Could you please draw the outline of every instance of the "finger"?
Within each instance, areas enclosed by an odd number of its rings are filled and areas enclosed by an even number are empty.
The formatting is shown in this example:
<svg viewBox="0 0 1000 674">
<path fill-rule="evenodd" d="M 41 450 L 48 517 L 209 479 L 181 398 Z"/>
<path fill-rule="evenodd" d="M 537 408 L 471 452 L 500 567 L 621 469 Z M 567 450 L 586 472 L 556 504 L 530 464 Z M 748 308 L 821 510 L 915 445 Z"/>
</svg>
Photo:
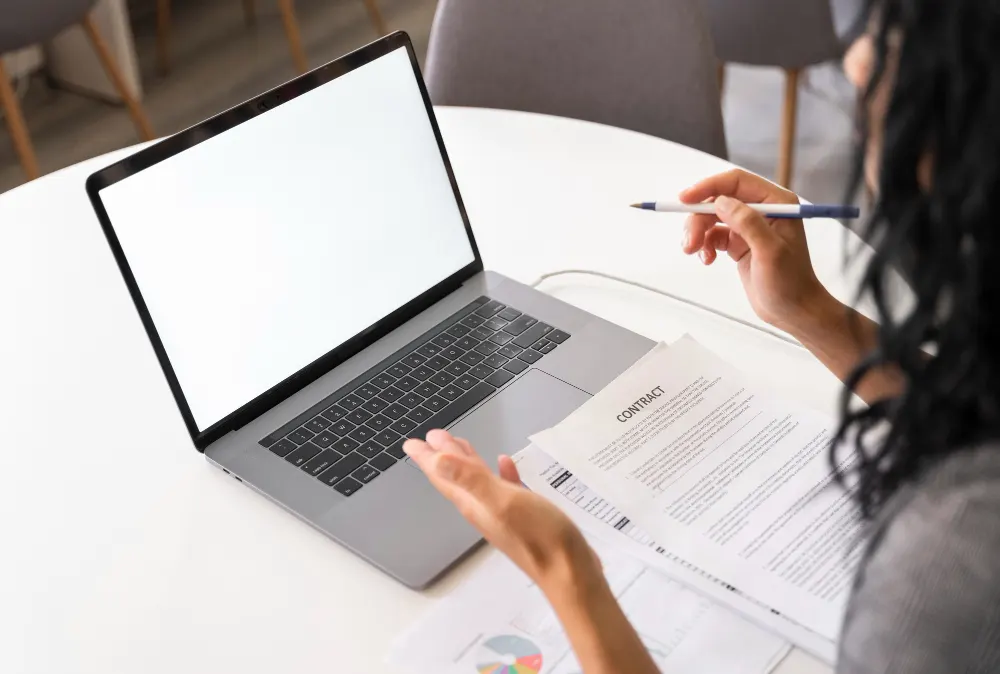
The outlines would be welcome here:
<svg viewBox="0 0 1000 674">
<path fill-rule="evenodd" d="M 404 443 L 403 448 L 404 452 L 426 473 L 428 470 L 430 457 L 437 452 L 427 442 L 417 439 L 409 439 Z"/>
<path fill-rule="evenodd" d="M 705 235 L 704 248 L 724 252 L 728 249 L 731 231 L 729 227 L 721 225 L 715 225 Z"/>
<path fill-rule="evenodd" d="M 521 481 L 517 467 L 512 458 L 506 455 L 502 455 L 498 457 L 498 470 L 501 477 L 506 481 L 520 485 Z"/>
<path fill-rule="evenodd" d="M 764 250 L 773 246 L 777 239 L 777 235 L 768 224 L 764 217 L 739 200 L 722 195 L 716 202 L 717 213 L 719 220 L 728 225 L 731 229 L 745 240 L 751 250 Z"/>
<path fill-rule="evenodd" d="M 471 456 L 477 456 L 477 453 L 470 443 L 465 439 L 457 436 L 453 436 L 454 440 L 460 447 L 466 455 Z"/>
<path fill-rule="evenodd" d="M 682 244 L 682 251 L 686 254 L 690 255 L 700 250 L 704 247 L 704 238 L 706 233 L 718 223 L 718 216 L 714 215 L 691 215 L 686 219 Z"/>
<path fill-rule="evenodd" d="M 740 169 L 736 169 L 709 177 L 682 191 L 678 196 L 682 203 L 701 203 L 713 197 L 728 196 L 736 198 L 746 203 L 799 203 L 796 195 L 759 176 Z"/>
<path fill-rule="evenodd" d="M 435 429 L 428 432 L 426 438 L 426 442 L 437 451 L 468 456 L 470 454 L 458 440 L 447 431 L 439 429 Z"/>
<path fill-rule="evenodd" d="M 709 266 L 715 261 L 717 254 L 715 250 L 711 248 L 706 247 L 698 252 L 698 256 L 700 260 L 704 265 Z"/>
</svg>

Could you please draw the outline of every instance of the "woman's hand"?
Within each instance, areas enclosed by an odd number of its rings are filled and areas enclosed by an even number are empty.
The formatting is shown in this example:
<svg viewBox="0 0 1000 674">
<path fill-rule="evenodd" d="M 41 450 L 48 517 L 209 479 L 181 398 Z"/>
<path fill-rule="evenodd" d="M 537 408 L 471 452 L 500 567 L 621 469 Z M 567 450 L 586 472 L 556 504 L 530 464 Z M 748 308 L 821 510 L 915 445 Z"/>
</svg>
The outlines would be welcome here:
<svg viewBox="0 0 1000 674">
<path fill-rule="evenodd" d="M 717 259 L 718 251 L 725 251 L 735 261 L 747 296 L 756 314 L 767 323 L 794 334 L 797 327 L 820 307 L 828 308 L 835 302 L 816 277 L 811 263 L 802 220 L 767 219 L 744 204 L 749 203 L 798 204 L 796 195 L 746 171 L 737 169 L 710 177 L 681 192 L 680 200 L 688 204 L 715 201 L 716 215 L 691 215 L 686 222 L 682 249 L 687 255 L 698 253 L 704 264 L 710 265 Z"/>
<path fill-rule="evenodd" d="M 598 560 L 578 529 L 566 515 L 550 502 L 522 487 L 515 463 L 507 456 L 499 457 L 499 475 L 495 474 L 464 439 L 457 438 L 442 430 L 434 430 L 428 433 L 426 441 L 410 439 L 403 448 L 423 471 L 432 483 L 487 540 L 511 559 L 547 594 L 557 585 L 603 579 Z"/>
</svg>

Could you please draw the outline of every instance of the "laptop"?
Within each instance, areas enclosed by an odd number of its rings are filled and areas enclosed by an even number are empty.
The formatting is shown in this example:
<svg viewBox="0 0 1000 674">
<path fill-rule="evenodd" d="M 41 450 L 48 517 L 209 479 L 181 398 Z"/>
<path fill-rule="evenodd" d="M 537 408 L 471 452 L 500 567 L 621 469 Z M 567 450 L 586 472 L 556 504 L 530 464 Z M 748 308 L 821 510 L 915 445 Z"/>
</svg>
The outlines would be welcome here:
<svg viewBox="0 0 1000 674">
<path fill-rule="evenodd" d="M 468 439 L 489 462 L 525 447 L 529 435 L 558 422 L 650 350 L 652 341 L 484 268 L 410 40 L 399 31 L 141 151 L 88 177 L 86 189 L 194 444 L 207 460 L 408 586 L 424 588 L 481 539 L 401 451 L 404 440 L 441 427 Z"/>
</svg>

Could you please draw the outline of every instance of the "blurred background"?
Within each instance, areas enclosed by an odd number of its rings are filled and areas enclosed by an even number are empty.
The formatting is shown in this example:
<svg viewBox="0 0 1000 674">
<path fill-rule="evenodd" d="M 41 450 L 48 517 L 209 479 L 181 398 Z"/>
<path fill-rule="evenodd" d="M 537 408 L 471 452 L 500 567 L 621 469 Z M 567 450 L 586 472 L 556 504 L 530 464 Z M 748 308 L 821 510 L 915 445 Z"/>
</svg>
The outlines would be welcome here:
<svg viewBox="0 0 1000 674">
<path fill-rule="evenodd" d="M 0 193 L 24 183 L 33 172 L 40 176 L 108 151 L 138 143 L 145 134 L 156 137 L 171 134 L 296 76 L 303 66 L 316 67 L 378 37 L 383 30 L 407 30 L 424 62 L 438 0 L 239 0 L 99 0 L 0 0 L 0 52 L 3 56 L 0 83 Z M 842 198 L 851 160 L 855 94 L 843 75 L 839 58 L 849 41 L 858 2 L 854 0 L 817 0 L 701 0 L 705 20 L 715 38 L 725 137 L 730 161 L 790 186 L 810 201 L 837 202 Z M 647 86 L 655 85 L 657 70 L 691 67 L 684 57 L 648 65 Z M 664 97 L 663 106 L 685 106 L 686 91 L 677 90 Z M 587 21 L 587 0 L 574 5 L 575 21 Z M 512 41 L 530 39 L 529 31 L 519 35 L 516 26 L 505 26 Z M 442 0 L 443 4 L 462 5 L 462 0 Z"/>
</svg>

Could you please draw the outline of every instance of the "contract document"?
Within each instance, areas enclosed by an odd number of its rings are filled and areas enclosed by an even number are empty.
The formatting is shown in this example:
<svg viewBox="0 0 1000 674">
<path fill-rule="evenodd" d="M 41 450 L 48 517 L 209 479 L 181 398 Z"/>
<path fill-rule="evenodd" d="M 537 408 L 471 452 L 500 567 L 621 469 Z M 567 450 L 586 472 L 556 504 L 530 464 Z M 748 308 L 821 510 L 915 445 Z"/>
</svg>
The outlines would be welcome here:
<svg viewBox="0 0 1000 674">
<path fill-rule="evenodd" d="M 780 400 L 687 336 L 671 346 L 660 345 L 556 427 L 532 436 L 532 443 L 562 465 L 675 556 L 755 602 L 835 643 L 858 556 L 861 520 L 847 493 L 835 483 L 828 457 L 834 422 L 820 414 Z"/>
</svg>

